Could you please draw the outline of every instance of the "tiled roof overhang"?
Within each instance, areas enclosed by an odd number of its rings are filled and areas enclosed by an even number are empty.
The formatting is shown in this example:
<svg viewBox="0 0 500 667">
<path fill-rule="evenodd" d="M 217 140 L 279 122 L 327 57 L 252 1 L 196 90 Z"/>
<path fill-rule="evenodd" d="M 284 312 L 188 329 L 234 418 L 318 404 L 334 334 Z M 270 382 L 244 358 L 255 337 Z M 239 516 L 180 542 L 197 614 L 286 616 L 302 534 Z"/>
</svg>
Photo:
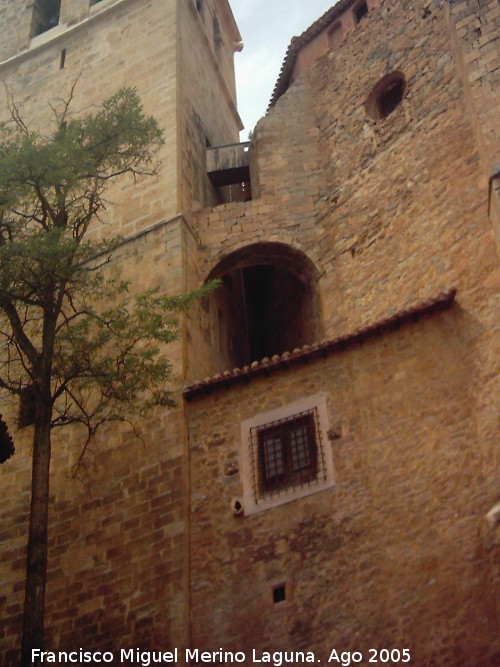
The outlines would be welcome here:
<svg viewBox="0 0 500 667">
<path fill-rule="evenodd" d="M 289 368 L 294 365 L 303 364 L 319 357 L 326 357 L 331 353 L 338 350 L 343 350 L 354 344 L 363 342 L 367 339 L 398 328 L 406 322 L 415 321 L 421 316 L 449 307 L 454 300 L 456 293 L 456 288 L 450 288 L 433 297 L 422 301 L 407 309 L 402 310 L 394 315 L 362 328 L 341 336 L 310 345 L 306 345 L 299 349 L 259 361 L 254 361 L 252 365 L 226 372 L 185 387 L 183 394 L 185 400 L 188 401 L 205 396 L 223 388 L 227 388 L 237 383 L 247 383 L 253 378 L 269 375 L 277 371 Z"/>
<path fill-rule="evenodd" d="M 337 18 L 352 4 L 354 0 L 340 0 L 335 5 L 328 10 L 305 31 L 299 36 L 293 37 L 288 47 L 280 72 L 279 76 L 274 88 L 270 102 L 268 106 L 268 110 L 273 107 L 282 94 L 284 94 L 290 85 L 290 81 L 298 54 L 301 49 L 311 41 Z"/>
</svg>

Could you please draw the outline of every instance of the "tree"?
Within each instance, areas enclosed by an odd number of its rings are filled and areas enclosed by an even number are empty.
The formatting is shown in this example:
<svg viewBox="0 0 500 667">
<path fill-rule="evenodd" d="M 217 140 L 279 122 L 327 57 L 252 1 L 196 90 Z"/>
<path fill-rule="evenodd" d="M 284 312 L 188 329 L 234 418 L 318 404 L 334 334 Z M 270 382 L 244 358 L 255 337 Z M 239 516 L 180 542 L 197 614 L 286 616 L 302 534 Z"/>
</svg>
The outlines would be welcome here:
<svg viewBox="0 0 500 667">
<path fill-rule="evenodd" d="M 201 292 L 170 298 L 154 290 L 131 296 L 125 283 L 111 277 L 103 268 L 109 263 L 116 239 L 98 243 L 89 240 L 89 226 L 99 220 L 105 205 L 104 194 L 109 183 L 126 175 L 133 177 L 156 174 L 156 152 L 163 142 L 162 133 L 154 119 L 145 115 L 135 89 L 122 89 L 86 116 L 74 118 L 69 109 L 73 94 L 53 110 L 53 126 L 46 136 L 27 127 L 16 104 L 10 101 L 10 120 L 0 125 L 0 389 L 20 398 L 22 423 L 34 425 L 31 500 L 21 664 L 31 665 L 31 648 L 43 648 L 51 436 L 53 429 L 79 424 L 86 428 L 79 463 L 91 439 L 101 425 L 112 420 L 127 421 L 157 405 L 172 405 L 172 398 L 167 386 L 171 368 L 160 348 L 177 337 L 176 316 Z M 6 428 L 4 451 L 9 455 L 13 453 Z"/>
</svg>

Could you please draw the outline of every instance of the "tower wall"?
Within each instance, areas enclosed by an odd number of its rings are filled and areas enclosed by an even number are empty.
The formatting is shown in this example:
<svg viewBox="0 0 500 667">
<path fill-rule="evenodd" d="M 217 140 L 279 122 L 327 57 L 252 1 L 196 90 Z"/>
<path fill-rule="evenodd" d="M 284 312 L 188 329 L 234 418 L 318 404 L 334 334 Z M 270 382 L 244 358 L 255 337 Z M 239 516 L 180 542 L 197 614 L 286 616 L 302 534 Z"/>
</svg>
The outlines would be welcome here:
<svg viewBox="0 0 500 667">
<path fill-rule="evenodd" d="M 181 152 L 181 167 L 179 171 L 182 211 L 217 204 L 218 196 L 207 175 L 206 147 L 237 143 L 242 124 L 237 111 L 233 59 L 235 41 L 239 36 L 232 16 L 226 17 L 222 10 L 223 3 L 203 2 L 203 12 L 197 12 L 194 2 L 181 2 L 179 6 L 180 35 L 179 84 L 180 110 L 179 125 Z M 216 20 L 219 26 L 220 38 L 215 37 L 213 27 Z"/>
<path fill-rule="evenodd" d="M 13 55 L 24 48 L 29 39 L 29 26 L 31 22 L 32 12 L 27 2 L 20 7 L 16 7 L 13 3 L 8 0 L 3 0 L 0 4 L 0 20 L 3 27 L 2 32 L 2 44 L 0 54 L 2 60 Z"/>
<path fill-rule="evenodd" d="M 96 223 L 90 232 L 94 238 L 121 235 L 124 239 L 112 256 L 108 270 L 131 282 L 131 291 L 157 287 L 166 294 L 179 294 L 200 284 L 190 273 L 187 257 L 193 256 L 193 237 L 186 217 L 179 215 L 181 207 L 190 208 L 205 174 L 191 157 L 183 159 L 190 152 L 204 158 L 204 135 L 187 136 L 184 109 L 196 108 L 203 115 L 205 131 L 223 144 L 236 140 L 239 120 L 234 107 L 234 78 L 230 65 L 236 28 L 223 14 L 225 3 L 220 1 L 224 79 L 214 63 L 213 44 L 205 38 L 192 45 L 198 18 L 186 0 L 104 0 L 90 7 L 88 2 L 62 0 L 59 25 L 29 40 L 29 28 L 33 7 L 22 2 L 1 3 L 6 28 L 1 40 L 0 78 L 7 84 L 0 92 L 0 114 L 7 119 L 9 99 L 14 101 L 27 125 L 45 130 L 52 119 L 50 106 L 74 93 L 71 108 L 75 113 L 86 113 L 121 86 L 136 86 L 147 114 L 153 114 L 164 131 L 165 145 L 160 151 L 157 177 L 120 181 L 106 193 L 108 202 L 102 224 Z M 189 480 L 185 418 L 180 399 L 186 364 L 186 318 L 180 317 L 181 338 L 165 350 L 173 368 L 171 388 L 178 407 L 155 410 L 134 435 L 126 426 L 103 429 L 93 441 L 82 474 L 83 482 L 71 477 L 85 434 L 78 432 L 54 433 L 49 526 L 49 565 L 46 602 L 46 646 L 62 650 L 116 650 L 135 647 L 152 649 L 189 645 L 189 565 L 187 508 Z M 1 471 L 5 497 L 0 514 L 3 550 L 0 559 L 1 667 L 9 667 L 18 661 L 24 596 L 25 558 L 29 515 L 32 429 L 16 429 L 18 405 L 2 396 L 2 411 L 16 442 L 16 454 Z M 220 90 L 226 90 L 223 105 L 202 101 L 197 88 Z M 189 72 L 190 84 L 180 85 L 181 72 Z M 195 183 L 196 187 L 181 187 L 181 183 Z"/>
<path fill-rule="evenodd" d="M 129 183 L 121 182 L 109 191 L 109 200 L 113 202 L 106 213 L 106 221 L 113 227 L 101 228 L 95 234 L 131 235 L 175 214 L 179 209 L 177 174 L 178 165 L 177 100 L 176 68 L 177 60 L 176 2 L 154 3 L 147 0 L 123 0 L 117 3 L 104 0 L 102 10 L 83 21 L 69 26 L 62 24 L 53 29 L 56 34 L 49 40 L 49 31 L 40 36 L 47 40 L 12 59 L 0 64 L 0 75 L 7 86 L 0 91 L 3 117 L 6 116 L 7 96 L 13 97 L 28 125 L 41 127 L 52 120 L 49 104 L 68 97 L 74 86 L 72 109 L 81 113 L 90 112 L 92 107 L 123 86 L 135 86 L 141 96 L 146 113 L 154 115 L 164 130 L 165 144 L 159 155 L 161 166 L 158 178 L 145 180 L 140 187 L 132 188 Z M 63 49 L 65 53 L 63 69 L 60 64 Z"/>
<path fill-rule="evenodd" d="M 86 437 L 85 432 L 76 430 L 54 431 L 51 476 L 45 645 L 47 649 L 115 651 L 118 657 L 121 648 L 141 647 L 147 650 L 188 645 L 188 541 L 186 507 L 188 477 L 184 413 L 179 406 L 170 410 L 156 409 L 146 420 L 137 421 L 135 434 L 128 425 L 110 424 L 94 438 L 75 479 L 75 466 Z M 15 427 L 17 405 L 11 404 L 7 410 L 4 399 L 1 407 L 16 443 L 16 454 L 2 469 L 2 486 L 5 498 L 0 515 L 3 548 L 0 563 L 2 582 L 0 609 L 2 616 L 2 667 L 16 664 L 20 643 L 24 594 L 25 559 L 30 497 L 31 442 L 32 428 L 19 430 Z M 110 268 L 124 276 L 134 276 L 133 291 L 158 287 L 169 294 L 185 291 L 185 272 L 182 259 L 185 254 L 186 226 L 181 218 L 174 219 L 124 245 L 115 252 Z M 183 384 L 184 342 L 180 340 L 169 345 L 166 353 L 173 366 L 171 389 L 177 401 Z"/>
<path fill-rule="evenodd" d="M 498 91 L 500 76 L 500 8 L 498 3 L 482 0 L 477 3 L 450 2 L 448 9 L 448 20 L 454 55 L 463 83 L 468 107 L 470 111 L 484 172 L 486 178 L 491 179 L 489 190 L 489 213 L 497 242 L 500 243 L 500 194 L 499 190 L 500 154 L 500 132 L 498 119 L 500 114 Z"/>
</svg>

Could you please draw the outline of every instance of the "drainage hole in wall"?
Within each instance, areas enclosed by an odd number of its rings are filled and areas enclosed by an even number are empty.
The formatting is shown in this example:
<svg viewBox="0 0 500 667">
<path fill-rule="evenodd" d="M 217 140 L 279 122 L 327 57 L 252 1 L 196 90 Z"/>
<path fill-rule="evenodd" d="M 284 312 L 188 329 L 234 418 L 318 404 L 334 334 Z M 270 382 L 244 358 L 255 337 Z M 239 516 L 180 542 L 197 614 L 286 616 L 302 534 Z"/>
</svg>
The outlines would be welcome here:
<svg viewBox="0 0 500 667">
<path fill-rule="evenodd" d="M 273 588 L 273 600 L 274 604 L 277 604 L 285 601 L 286 599 L 286 588 L 284 583 L 280 585 Z"/>
</svg>

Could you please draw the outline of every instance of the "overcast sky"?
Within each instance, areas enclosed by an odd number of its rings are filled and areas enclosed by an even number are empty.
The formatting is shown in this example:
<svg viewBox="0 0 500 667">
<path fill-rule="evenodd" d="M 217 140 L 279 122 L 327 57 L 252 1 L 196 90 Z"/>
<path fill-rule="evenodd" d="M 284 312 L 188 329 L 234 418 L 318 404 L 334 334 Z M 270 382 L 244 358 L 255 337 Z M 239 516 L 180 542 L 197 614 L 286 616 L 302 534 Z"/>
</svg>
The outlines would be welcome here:
<svg viewBox="0 0 500 667">
<path fill-rule="evenodd" d="M 287 49 L 292 37 L 300 34 L 305 30 L 328 9 L 335 4 L 336 0 L 229 0 L 244 43 L 244 51 L 235 54 L 235 59 L 237 82 L 238 106 L 245 127 L 241 139 L 245 140 L 249 132 L 265 113 Z"/>
</svg>

